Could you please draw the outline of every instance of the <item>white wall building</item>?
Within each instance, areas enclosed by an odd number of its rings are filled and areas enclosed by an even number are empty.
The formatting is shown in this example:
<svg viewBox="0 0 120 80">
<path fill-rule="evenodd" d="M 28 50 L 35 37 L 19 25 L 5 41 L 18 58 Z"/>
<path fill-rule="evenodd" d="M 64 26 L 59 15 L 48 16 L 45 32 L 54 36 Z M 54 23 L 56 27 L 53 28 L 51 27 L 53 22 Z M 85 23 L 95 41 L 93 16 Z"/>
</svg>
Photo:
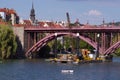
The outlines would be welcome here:
<svg viewBox="0 0 120 80">
<path fill-rule="evenodd" d="M 0 12 L 0 16 L 3 17 L 1 18 L 5 20 L 6 18 L 6 13 L 4 12 Z"/>
</svg>

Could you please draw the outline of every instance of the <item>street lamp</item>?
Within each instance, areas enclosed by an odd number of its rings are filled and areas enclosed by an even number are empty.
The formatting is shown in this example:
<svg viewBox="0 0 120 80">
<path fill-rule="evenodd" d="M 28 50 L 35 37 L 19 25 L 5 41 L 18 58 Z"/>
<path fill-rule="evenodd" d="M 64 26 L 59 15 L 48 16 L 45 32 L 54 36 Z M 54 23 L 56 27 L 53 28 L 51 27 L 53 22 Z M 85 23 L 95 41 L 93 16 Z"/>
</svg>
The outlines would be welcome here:
<svg viewBox="0 0 120 80">
<path fill-rule="evenodd" d="M 100 34 L 97 34 L 97 49 L 96 58 L 96 60 L 98 56 L 99 58 L 99 40 Z"/>
<path fill-rule="evenodd" d="M 55 57 L 57 57 L 57 33 L 53 34 L 55 35 Z"/>
<path fill-rule="evenodd" d="M 77 36 L 76 41 L 76 50 L 77 56 L 81 55 L 79 53 L 79 39 L 80 41 L 79 37 L 79 33 L 77 33 L 76 36 Z"/>
</svg>

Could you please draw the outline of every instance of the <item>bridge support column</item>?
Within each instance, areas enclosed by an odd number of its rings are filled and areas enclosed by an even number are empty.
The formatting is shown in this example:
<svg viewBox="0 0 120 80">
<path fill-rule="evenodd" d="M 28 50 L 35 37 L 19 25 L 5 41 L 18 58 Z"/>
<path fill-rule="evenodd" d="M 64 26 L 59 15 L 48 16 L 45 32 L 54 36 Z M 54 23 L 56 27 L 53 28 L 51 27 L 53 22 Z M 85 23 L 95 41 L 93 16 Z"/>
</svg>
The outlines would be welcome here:
<svg viewBox="0 0 120 80">
<path fill-rule="evenodd" d="M 31 48 L 30 47 L 30 33 L 27 33 L 28 38 L 27 42 L 28 40 L 27 44 L 28 42 L 28 46 L 27 49 Z"/>
<path fill-rule="evenodd" d="M 30 33 L 29 32 L 25 32 L 24 35 L 24 41 L 25 45 L 24 43 L 24 47 L 25 53 L 30 47 Z"/>
<path fill-rule="evenodd" d="M 55 33 L 55 59 L 57 56 L 57 33 Z"/>
<path fill-rule="evenodd" d="M 105 41 L 106 41 L 105 37 L 105 33 L 102 33 L 102 37 L 101 35 L 102 39 L 101 45 L 102 49 L 102 53 L 104 53 L 105 49 L 105 43 L 106 45 Z"/>
<path fill-rule="evenodd" d="M 77 36 L 76 41 L 76 52 L 78 56 L 81 56 L 80 51 L 79 53 L 80 45 L 79 47 L 80 43 L 79 34 L 78 32 L 76 35 Z"/>
<path fill-rule="evenodd" d="M 117 43 L 119 40 L 119 33 L 117 33 Z"/>
<path fill-rule="evenodd" d="M 110 47 L 113 43 L 112 39 L 113 37 L 113 35 L 114 34 L 110 33 L 111 38 L 110 43 Z"/>
<path fill-rule="evenodd" d="M 36 35 L 38 34 L 34 32 L 34 45 L 37 41 L 37 36 Z"/>
<path fill-rule="evenodd" d="M 99 45 L 100 47 L 99 43 L 100 45 L 99 37 L 100 39 L 100 34 L 97 34 L 97 49 L 96 58 L 96 60 L 98 56 L 99 58 Z"/>
</svg>

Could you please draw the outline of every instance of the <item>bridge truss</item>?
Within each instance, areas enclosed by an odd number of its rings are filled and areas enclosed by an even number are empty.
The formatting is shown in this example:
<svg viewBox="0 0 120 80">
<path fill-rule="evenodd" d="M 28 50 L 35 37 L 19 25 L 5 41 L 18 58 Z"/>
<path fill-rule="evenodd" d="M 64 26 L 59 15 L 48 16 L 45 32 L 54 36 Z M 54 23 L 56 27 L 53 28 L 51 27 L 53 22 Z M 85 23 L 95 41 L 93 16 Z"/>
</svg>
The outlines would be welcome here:
<svg viewBox="0 0 120 80">
<path fill-rule="evenodd" d="M 103 54 L 106 55 L 104 54 L 109 54 L 113 53 L 116 49 L 120 47 L 120 27 L 112 26 L 107 27 L 109 26 L 74 26 L 71 28 L 67 27 L 55 28 L 49 27 L 45 28 L 41 26 L 27 26 L 29 27 L 25 27 L 25 51 L 26 51 L 25 55 L 28 56 L 32 53 L 33 53 L 40 50 L 40 49 L 50 41 L 54 39 L 55 39 L 55 33 L 59 34 L 56 36 L 58 37 L 66 35 L 71 35 L 75 37 L 76 37 L 76 34 L 79 33 L 79 38 L 84 41 L 90 45 L 94 48 L 97 49 L 98 42 L 99 40 L 99 53 Z M 100 37 L 98 38 L 97 36 L 99 33 Z"/>
</svg>

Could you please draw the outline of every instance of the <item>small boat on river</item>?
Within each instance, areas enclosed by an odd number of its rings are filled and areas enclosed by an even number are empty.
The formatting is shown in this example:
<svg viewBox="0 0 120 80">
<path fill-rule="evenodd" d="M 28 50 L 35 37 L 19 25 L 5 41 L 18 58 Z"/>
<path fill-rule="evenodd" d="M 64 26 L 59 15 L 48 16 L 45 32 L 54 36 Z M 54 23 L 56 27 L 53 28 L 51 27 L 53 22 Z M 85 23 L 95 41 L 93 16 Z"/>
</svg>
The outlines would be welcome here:
<svg viewBox="0 0 120 80">
<path fill-rule="evenodd" d="M 61 70 L 61 73 L 73 73 L 75 71 L 73 70 Z"/>
</svg>

